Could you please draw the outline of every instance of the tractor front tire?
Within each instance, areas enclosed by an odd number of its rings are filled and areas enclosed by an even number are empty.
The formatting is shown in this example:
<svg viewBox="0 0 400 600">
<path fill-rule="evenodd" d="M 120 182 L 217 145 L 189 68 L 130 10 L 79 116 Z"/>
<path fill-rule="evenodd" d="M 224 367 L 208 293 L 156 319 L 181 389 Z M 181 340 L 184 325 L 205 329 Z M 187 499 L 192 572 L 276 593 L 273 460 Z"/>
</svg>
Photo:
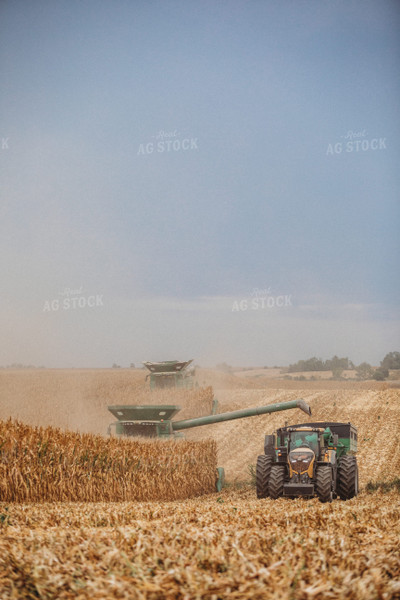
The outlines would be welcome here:
<svg viewBox="0 0 400 600">
<path fill-rule="evenodd" d="M 332 502 L 333 498 L 332 483 L 332 471 L 331 467 L 322 466 L 317 469 L 316 478 L 315 490 L 320 502 Z"/>
<path fill-rule="evenodd" d="M 256 486 L 257 498 L 264 498 L 268 497 L 269 493 L 269 489 L 268 489 L 272 463 L 272 457 L 264 454 L 257 457 L 256 474 Z"/>
<path fill-rule="evenodd" d="M 356 457 L 352 455 L 347 455 L 342 458 L 338 466 L 338 495 L 343 500 L 348 500 L 358 495 L 358 466 Z"/>
<path fill-rule="evenodd" d="M 271 471 L 269 481 L 269 495 L 272 499 L 276 499 L 283 496 L 283 491 L 285 472 L 285 465 L 277 465 L 275 464 L 271 466 Z"/>
</svg>

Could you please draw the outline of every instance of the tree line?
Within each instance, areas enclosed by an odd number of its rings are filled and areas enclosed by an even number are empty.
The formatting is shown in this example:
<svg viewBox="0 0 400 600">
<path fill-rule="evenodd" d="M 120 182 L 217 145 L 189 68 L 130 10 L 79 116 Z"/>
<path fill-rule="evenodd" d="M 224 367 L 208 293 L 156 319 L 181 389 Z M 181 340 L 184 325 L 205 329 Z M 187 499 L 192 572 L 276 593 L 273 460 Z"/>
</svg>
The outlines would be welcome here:
<svg viewBox="0 0 400 600">
<path fill-rule="evenodd" d="M 333 377 L 340 378 L 344 370 L 355 370 L 359 379 L 375 379 L 381 381 L 386 379 L 389 375 L 389 370 L 395 370 L 400 369 L 400 352 L 394 351 L 385 355 L 378 368 L 374 368 L 369 363 L 364 362 L 357 366 L 347 357 L 341 358 L 336 355 L 330 359 L 324 361 L 319 358 L 314 357 L 304 360 L 300 360 L 293 364 L 289 365 L 288 372 L 291 373 L 296 372 L 319 371 L 332 371 Z"/>
</svg>

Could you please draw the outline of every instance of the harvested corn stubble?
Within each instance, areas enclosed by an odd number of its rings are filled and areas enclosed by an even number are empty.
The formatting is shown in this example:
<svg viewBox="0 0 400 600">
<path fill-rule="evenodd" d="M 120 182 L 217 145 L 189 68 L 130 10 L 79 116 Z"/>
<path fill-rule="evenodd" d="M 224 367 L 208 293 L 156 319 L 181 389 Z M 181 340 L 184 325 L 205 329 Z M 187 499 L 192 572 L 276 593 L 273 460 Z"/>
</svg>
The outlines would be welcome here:
<svg viewBox="0 0 400 600">
<path fill-rule="evenodd" d="M 78 599 L 175 600 L 312 600 L 391 600 L 400 597 L 400 496 L 398 491 L 366 493 L 348 501 L 322 505 L 318 500 L 256 499 L 254 488 L 242 487 L 187 500 L 168 502 L 0 504 L 0 599 L 19 598 L 57 600 Z"/>
</svg>

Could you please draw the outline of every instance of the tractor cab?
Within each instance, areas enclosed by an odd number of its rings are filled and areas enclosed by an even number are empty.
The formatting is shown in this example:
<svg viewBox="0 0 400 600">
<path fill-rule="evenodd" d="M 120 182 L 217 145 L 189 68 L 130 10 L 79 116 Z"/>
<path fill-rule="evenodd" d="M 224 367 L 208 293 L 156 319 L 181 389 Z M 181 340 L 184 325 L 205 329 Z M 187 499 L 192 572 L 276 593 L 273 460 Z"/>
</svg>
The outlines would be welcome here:
<svg viewBox="0 0 400 600">
<path fill-rule="evenodd" d="M 293 450 L 299 448 L 308 448 L 312 450 L 317 456 L 319 453 L 319 437 L 317 431 L 307 430 L 300 430 L 291 432 L 289 443 L 289 450 Z"/>
<path fill-rule="evenodd" d="M 308 427 L 287 427 L 281 429 L 278 433 L 278 442 L 280 446 L 280 450 L 284 450 L 288 453 L 294 450 L 300 449 L 309 449 L 318 457 L 321 453 L 321 451 L 325 444 L 323 436 L 324 431 L 322 428 Z"/>
</svg>

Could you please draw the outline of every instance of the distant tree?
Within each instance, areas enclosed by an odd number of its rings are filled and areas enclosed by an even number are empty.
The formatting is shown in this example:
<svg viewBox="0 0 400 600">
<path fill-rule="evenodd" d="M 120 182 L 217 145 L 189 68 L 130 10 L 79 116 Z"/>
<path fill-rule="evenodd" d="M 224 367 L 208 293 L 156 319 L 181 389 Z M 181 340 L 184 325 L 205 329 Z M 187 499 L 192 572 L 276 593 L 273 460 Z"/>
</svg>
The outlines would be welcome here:
<svg viewBox="0 0 400 600">
<path fill-rule="evenodd" d="M 135 368 L 135 364 L 134 363 L 130 363 L 130 368 L 134 369 Z"/>
<path fill-rule="evenodd" d="M 316 371 L 320 371 L 324 370 L 324 364 L 322 360 L 315 357 L 313 357 L 306 360 L 301 360 L 296 363 L 289 365 L 288 372 L 297 372 Z"/>
<path fill-rule="evenodd" d="M 120 368 L 120 366 L 115 363 L 113 363 L 112 368 Z"/>
<path fill-rule="evenodd" d="M 296 363 L 289 365 L 288 372 L 322 371 L 335 371 L 334 377 L 340 377 L 343 371 L 343 370 L 354 369 L 355 367 L 353 362 L 347 357 L 341 358 L 335 355 L 330 359 L 323 361 L 319 358 L 314 357 L 304 360 L 300 360 Z"/>
<path fill-rule="evenodd" d="M 352 362 L 348 359 L 348 357 L 343 358 L 339 358 L 339 357 L 335 355 L 332 359 L 325 361 L 324 365 L 326 370 L 330 370 L 333 371 L 337 369 L 345 370 L 354 368 L 354 366 Z"/>
<path fill-rule="evenodd" d="M 357 367 L 356 368 L 356 372 L 357 376 L 359 379 L 364 380 L 371 379 L 374 373 L 374 369 L 372 367 L 369 363 L 363 362 Z"/>
<path fill-rule="evenodd" d="M 383 381 L 387 378 L 389 377 L 389 370 L 381 367 L 377 369 L 373 372 L 372 378 L 375 380 L 379 381 Z"/>
<path fill-rule="evenodd" d="M 396 351 L 395 352 L 391 352 L 387 354 L 386 355 L 380 364 L 382 368 L 395 370 L 400 369 L 400 352 Z"/>
</svg>

